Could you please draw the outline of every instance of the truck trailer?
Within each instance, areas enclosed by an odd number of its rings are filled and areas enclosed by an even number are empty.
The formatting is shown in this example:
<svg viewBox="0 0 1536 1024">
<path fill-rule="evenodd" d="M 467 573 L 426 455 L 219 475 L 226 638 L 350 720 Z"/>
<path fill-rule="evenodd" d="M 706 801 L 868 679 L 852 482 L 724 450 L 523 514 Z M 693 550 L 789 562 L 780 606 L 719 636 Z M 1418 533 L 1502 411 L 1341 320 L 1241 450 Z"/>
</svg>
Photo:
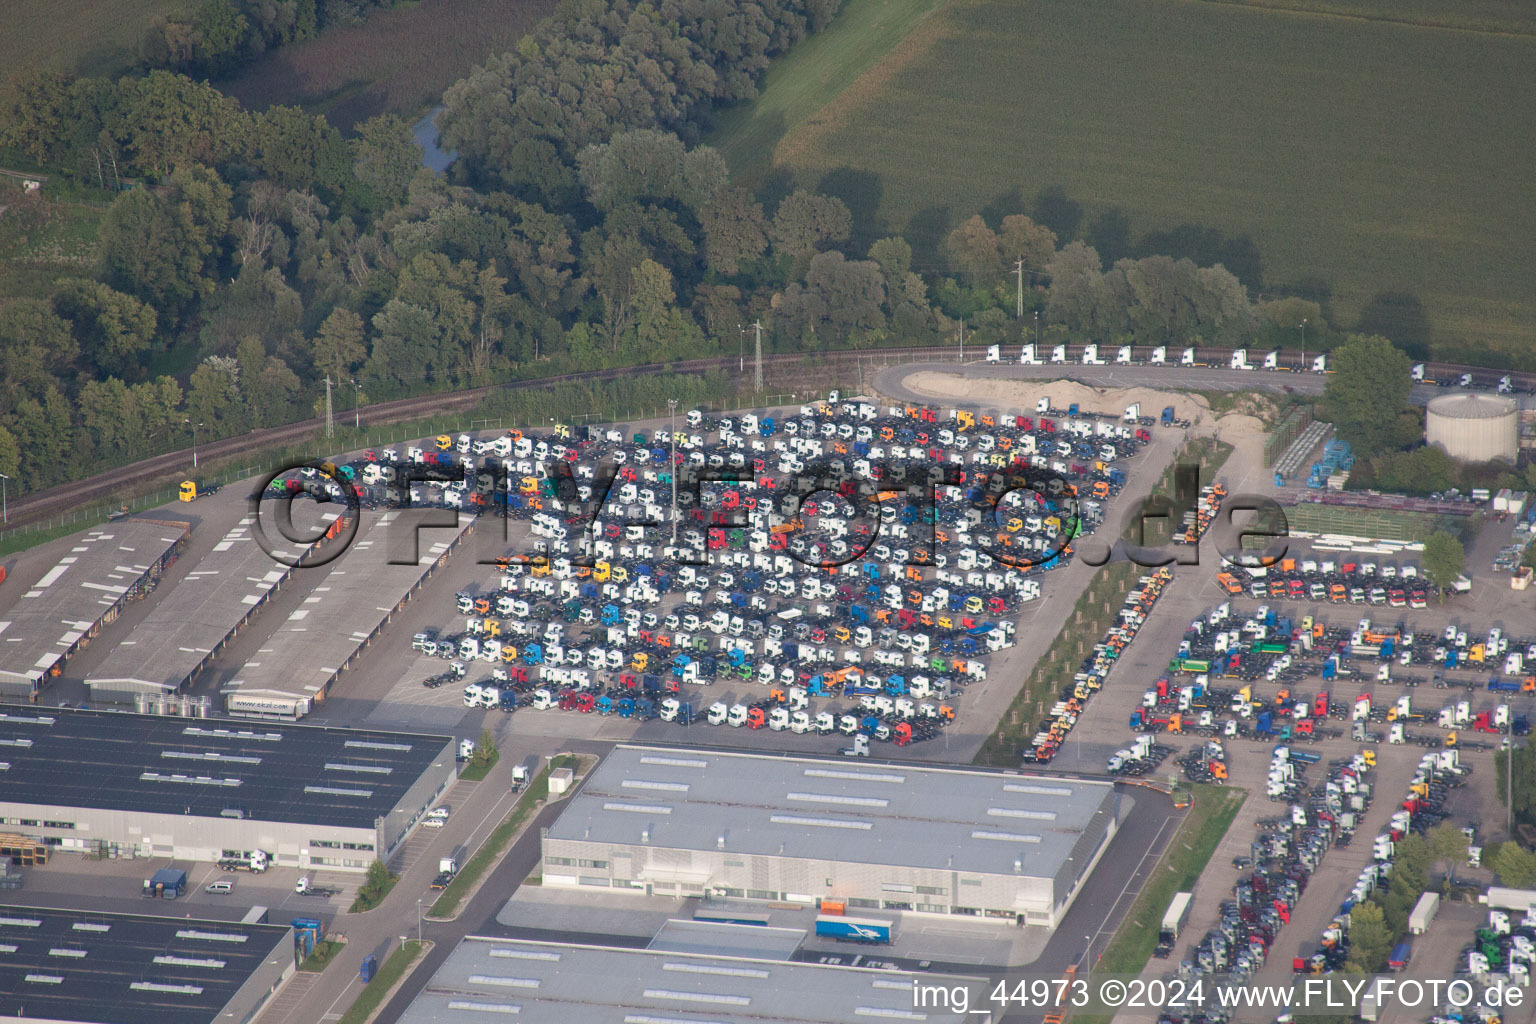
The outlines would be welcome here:
<svg viewBox="0 0 1536 1024">
<path fill-rule="evenodd" d="M 1426 932 L 1437 911 L 1440 898 L 1438 893 L 1431 891 L 1426 891 L 1421 896 L 1411 912 L 1409 920 L 1409 932 L 1413 935 L 1420 935 Z"/>
<path fill-rule="evenodd" d="M 890 921 L 834 915 L 818 915 L 815 924 L 815 934 L 819 937 L 868 944 L 888 944 L 892 939 L 892 926 Z"/>
<path fill-rule="evenodd" d="M 1165 958 L 1171 954 L 1178 940 L 1181 930 L 1188 921 L 1192 904 L 1192 892 L 1179 892 L 1174 895 L 1164 916 L 1159 932 L 1158 943 L 1153 954 L 1160 958 Z"/>
</svg>

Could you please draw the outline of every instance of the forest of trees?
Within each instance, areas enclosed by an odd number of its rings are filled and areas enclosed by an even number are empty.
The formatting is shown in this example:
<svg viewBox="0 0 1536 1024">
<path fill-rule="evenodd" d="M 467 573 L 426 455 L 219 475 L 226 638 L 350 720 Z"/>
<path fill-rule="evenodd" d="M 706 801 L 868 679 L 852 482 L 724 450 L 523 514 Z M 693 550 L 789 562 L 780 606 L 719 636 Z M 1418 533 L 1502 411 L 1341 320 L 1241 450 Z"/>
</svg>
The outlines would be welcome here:
<svg viewBox="0 0 1536 1024">
<path fill-rule="evenodd" d="M 761 317 L 777 351 L 938 342 L 961 316 L 977 344 L 1017 339 L 1038 310 L 1048 341 L 1084 337 L 1111 343 L 1292 343 L 1297 323 L 1324 324 L 1324 308 L 1301 297 L 1252 303 L 1246 284 L 1223 267 L 1152 254 L 1106 261 L 1083 239 L 1066 196 L 1042 195 L 1032 208 L 971 217 L 941 242 L 946 271 L 917 273 L 910 244 L 895 235 L 853 246 L 853 217 L 843 200 L 805 189 L 765 198 L 733 184 L 721 156 L 697 141 L 718 106 L 749 100 L 771 59 L 833 18 L 839 0 L 763 0 L 729 5 L 698 0 L 568 0 L 513 52 L 493 58 L 449 90 L 440 124 L 444 147 L 460 154 L 446 178 L 423 170 L 406 122 L 390 114 L 372 118 L 346 139 L 323 118 L 286 106 L 250 112 L 200 79 L 163 69 L 110 81 L 25 69 L 13 75 L 0 114 L 0 145 L 83 186 L 118 193 L 100 226 L 97 264 L 55 282 L 49 294 L 6 300 L 0 323 L 0 467 L 28 490 L 53 485 L 101 465 L 185 443 L 194 425 L 206 439 L 313 414 L 325 376 L 342 383 L 341 405 L 543 372 L 719 353 L 739 347 L 739 324 Z M 1084 234 L 1128 253 L 1125 224 L 1101 216 Z M 1021 258 L 1032 273 L 1024 322 L 1015 318 L 1014 268 Z M 314 11 L 311 0 L 281 0 L 253 10 Z M 1257 257 L 1239 244 L 1225 248 L 1257 276 Z"/>
</svg>

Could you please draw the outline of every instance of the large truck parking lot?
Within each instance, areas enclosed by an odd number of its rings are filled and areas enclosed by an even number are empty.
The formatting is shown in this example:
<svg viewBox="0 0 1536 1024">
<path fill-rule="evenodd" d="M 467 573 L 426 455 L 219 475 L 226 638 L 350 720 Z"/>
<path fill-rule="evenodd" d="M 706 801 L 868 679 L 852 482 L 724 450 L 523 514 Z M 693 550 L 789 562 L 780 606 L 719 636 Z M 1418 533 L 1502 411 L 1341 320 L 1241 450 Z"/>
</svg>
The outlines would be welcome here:
<svg viewBox="0 0 1536 1024">
<path fill-rule="evenodd" d="M 438 733 L 471 742 L 489 729 L 507 763 L 567 751 L 607 754 L 615 742 L 881 760 L 969 764 L 1098 569 L 1077 557 L 989 579 L 960 547 L 941 548 L 938 568 L 904 566 L 892 550 L 828 569 L 789 566 L 788 544 L 809 559 L 852 535 L 835 483 L 803 496 L 822 508 L 781 504 L 743 526 L 710 525 L 721 501 L 737 504 L 750 492 L 729 482 L 683 504 L 682 543 L 697 540 L 701 564 L 667 571 L 673 551 L 666 526 L 630 526 L 619 511 L 603 511 L 594 566 L 526 560 L 539 543 L 574 539 L 537 505 L 555 498 L 512 473 L 509 490 L 525 507 L 506 520 L 460 508 L 456 528 L 421 527 L 416 566 L 392 567 L 380 555 L 416 513 L 361 508 L 357 541 L 324 567 L 290 569 L 252 553 L 247 495 L 239 487 L 199 499 L 178 561 L 42 687 L 39 704 L 97 704 L 140 688 L 190 698 L 165 710 L 220 715 L 240 711 L 308 725 Z M 1166 969 L 1201 962 L 1256 861 L 1275 863 L 1273 822 L 1292 814 L 1288 799 L 1272 800 L 1277 745 L 1296 750 L 1293 775 L 1310 786 L 1347 774 L 1373 791 L 1349 822 L 1349 844 L 1330 819 L 1325 852 L 1252 963 L 1254 979 L 1283 981 L 1319 949 L 1363 875 L 1382 861 L 1374 837 L 1391 833 L 1409 780 L 1453 730 L 1465 778 L 1439 793 L 1432 817 L 1459 825 L 1476 824 L 1478 841 L 1503 829 L 1492 761 L 1504 736 L 1536 718 L 1536 688 L 1524 685 L 1526 645 L 1536 643 L 1536 616 L 1512 600 L 1506 579 L 1475 572 L 1468 593 L 1411 602 L 1420 554 L 1292 542 L 1293 569 L 1257 580 L 1222 562 L 1207 539 L 1199 565 L 1175 565 L 1119 656 L 1097 673 L 1047 762 L 1028 770 L 1105 782 L 1131 807 L 1083 894 L 1052 933 L 1050 925 L 981 960 L 1024 956 L 1043 972 L 1103 954 L 1152 875 L 1181 818 L 1165 793 L 1184 766 L 1204 781 L 1213 757 L 1223 763 L 1218 782 L 1250 794 L 1194 887 Z M 1131 502 L 1119 496 L 1146 493 L 1191 433 L 1155 422 L 1140 441 L 1136 419 L 1106 405 L 1096 420 L 1087 411 L 1030 410 L 1030 431 L 1057 423 L 1131 424 L 1127 446 L 1077 482 L 1085 495 L 1106 482 L 1093 523 L 1116 532 Z M 480 793 L 462 783 L 436 797 L 453 806 L 470 799 L 484 828 L 407 831 L 393 865 L 403 873 L 451 855 L 486 836 L 494 808 L 511 807 L 504 763 Z M 270 876 L 193 871 L 190 900 L 221 903 L 205 883 L 234 876 L 241 903 L 265 898 L 295 912 L 342 915 L 357 882 L 315 907 L 291 890 L 291 869 Z M 1288 619 L 1297 637 L 1242 636 L 1243 669 L 1214 666 L 1208 635 L 1189 633 L 1222 609 L 1231 626 Z M 622 425 L 593 454 L 672 458 L 668 423 Z M 890 410 L 916 433 L 983 436 L 982 414 L 971 413 L 964 432 L 955 413 Z M 1148 734 L 1159 763 L 1131 784 L 1105 773 L 1110 760 Z M 1228 464 L 1202 483 L 1239 480 L 1263 489 L 1252 467 L 1263 435 L 1240 435 Z M 1003 514 L 1000 534 L 1051 537 L 1046 508 L 1026 504 Z M 67 555 L 68 541 L 25 554 L 11 568 L 13 582 L 45 573 Z M 495 934 L 544 936 L 527 922 L 549 915 L 526 903 L 526 916 L 475 912 Z M 1467 560 L 1474 569 L 1506 547 L 1513 524 L 1492 521 L 1479 534 Z M 709 424 L 679 415 L 678 438 L 707 462 L 719 443 Z M 670 479 L 635 474 L 632 501 L 670 504 Z M 418 447 L 472 455 L 476 443 L 489 451 L 498 434 L 423 440 Z M 756 420 L 829 422 L 837 445 L 838 411 L 761 410 Z M 940 533 L 965 522 L 963 486 L 933 506 Z M 69 902 L 66 887 L 45 882 L 56 868 L 40 868 L 27 897 L 48 905 Z M 817 899 L 786 884 L 745 886 L 782 900 Z M 353 473 L 386 482 L 369 470 L 384 454 L 353 453 Z M 606 798 L 646 795 L 650 814 L 669 802 L 664 794 L 613 790 Z M 1399 645 L 1365 651 L 1364 633 L 1392 634 Z M 1355 722 L 1358 698 L 1370 693 L 1375 714 Z M 853 445 L 862 413 L 841 412 Z M 531 432 L 554 452 L 570 438 Z M 284 1013 L 309 1005 L 299 984 Z M 1027 839 L 1016 825 L 978 831 Z M 191 639 L 166 646 L 174 622 Z M 0 590 L 0 618 L 18 596 Z M 490 893 L 496 908 L 518 879 Z"/>
</svg>

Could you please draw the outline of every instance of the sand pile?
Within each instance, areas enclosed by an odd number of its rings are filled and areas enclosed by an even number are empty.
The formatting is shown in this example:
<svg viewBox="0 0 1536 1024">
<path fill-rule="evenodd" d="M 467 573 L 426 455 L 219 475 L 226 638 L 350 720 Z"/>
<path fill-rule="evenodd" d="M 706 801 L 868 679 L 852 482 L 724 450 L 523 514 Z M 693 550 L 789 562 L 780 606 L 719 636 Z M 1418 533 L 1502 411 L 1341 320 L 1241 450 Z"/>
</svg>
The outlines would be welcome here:
<svg viewBox="0 0 1536 1024">
<path fill-rule="evenodd" d="M 1216 420 L 1214 434 L 1221 441 L 1238 446 L 1255 439 L 1262 439 L 1267 433 L 1267 428 L 1259 418 L 1238 413 L 1229 413 Z M 1259 451 L 1262 457 L 1262 446 Z"/>
<path fill-rule="evenodd" d="M 1082 411 L 1118 416 L 1131 404 L 1140 404 L 1142 416 L 1160 417 L 1163 407 L 1174 405 L 1177 417 L 1198 425 L 1211 423 L 1210 407 L 1203 397 L 1148 388 L 1097 388 L 1067 380 L 1011 380 L 970 378 L 943 371 L 919 371 L 905 377 L 901 384 L 914 393 L 942 401 L 961 401 L 981 405 L 996 403 L 998 410 L 1032 413 L 1040 397 L 1049 397 L 1052 408 L 1064 409 L 1076 402 Z M 1222 417 L 1222 423 L 1229 419 L 1247 421 L 1262 430 L 1254 416 Z"/>
</svg>

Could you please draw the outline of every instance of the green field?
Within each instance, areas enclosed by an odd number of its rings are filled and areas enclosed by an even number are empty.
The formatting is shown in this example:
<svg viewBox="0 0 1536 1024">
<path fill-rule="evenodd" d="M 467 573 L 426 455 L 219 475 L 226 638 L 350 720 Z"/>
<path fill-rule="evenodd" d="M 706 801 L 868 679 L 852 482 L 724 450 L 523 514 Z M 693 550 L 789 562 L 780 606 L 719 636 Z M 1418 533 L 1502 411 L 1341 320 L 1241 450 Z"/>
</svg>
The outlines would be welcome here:
<svg viewBox="0 0 1536 1024">
<path fill-rule="evenodd" d="M 218 86 L 250 108 L 262 109 L 273 104 L 299 105 L 323 115 L 342 130 L 386 110 L 410 117 L 439 102 L 443 91 L 492 54 L 508 51 L 554 8 L 554 0 L 422 0 L 373 13 L 359 25 L 329 27 L 319 37 L 270 52 Z"/>
<path fill-rule="evenodd" d="M 922 26 L 926 35 L 925 18 L 946 0 L 846 0 L 832 28 L 809 37 L 771 65 L 764 78 L 758 101 L 729 109 L 721 115 L 711 141 L 723 152 L 733 175 L 749 183 L 767 167 L 763 155 L 770 154 L 788 130 L 806 125 L 821 109 L 851 87 Z M 909 48 L 921 45 L 922 33 L 906 44 Z"/>
<path fill-rule="evenodd" d="M 1371 295 L 1388 290 L 1412 292 L 1426 305 L 1437 344 L 1469 344 L 1511 350 L 1536 340 L 1536 278 L 1528 270 L 1536 253 L 1536 205 L 1528 197 L 1529 168 L 1536 162 L 1536 137 L 1526 112 L 1536 107 L 1536 12 L 1511 0 L 1479 0 L 1451 7 L 1428 0 L 1293 0 L 1285 11 L 1268 2 L 1226 3 L 1197 0 L 1031 0 L 950 0 L 919 21 L 917 0 L 847 0 L 837 23 L 803 49 L 824 69 L 867 67 L 852 84 L 826 99 L 845 75 L 789 75 L 799 50 L 771 75 L 762 98 L 724 123 L 712 139 L 749 180 L 774 165 L 808 185 L 837 170 L 863 181 L 880 229 L 904 231 L 922 250 L 971 214 L 1013 194 L 1028 197 L 1059 184 L 1093 216 L 1110 206 L 1124 209 L 1136 234 L 1192 223 L 1254 238 L 1270 285 L 1317 276 L 1333 283 L 1335 319 L 1347 327 Z M 918 29 L 871 66 L 864 23 L 879 16 L 916 23 Z M 1409 22 L 1452 19 L 1481 30 L 1427 27 Z"/>
<path fill-rule="evenodd" d="M 89 276 L 97 255 L 97 229 L 106 209 L 105 204 L 57 201 L 43 197 L 50 190 L 29 194 L 24 192 L 19 180 L 0 176 L 0 298 L 47 295 L 58 277 L 74 275 Z"/>
<path fill-rule="evenodd" d="M 112 75 L 121 71 L 137 58 L 142 38 L 155 17 L 181 11 L 189 5 L 185 0 L 50 0 L 46 2 L 13 1 L 4 4 L 4 31 L 0 33 L 0 78 L 14 68 L 32 65 L 73 73 L 89 75 Z"/>
</svg>

